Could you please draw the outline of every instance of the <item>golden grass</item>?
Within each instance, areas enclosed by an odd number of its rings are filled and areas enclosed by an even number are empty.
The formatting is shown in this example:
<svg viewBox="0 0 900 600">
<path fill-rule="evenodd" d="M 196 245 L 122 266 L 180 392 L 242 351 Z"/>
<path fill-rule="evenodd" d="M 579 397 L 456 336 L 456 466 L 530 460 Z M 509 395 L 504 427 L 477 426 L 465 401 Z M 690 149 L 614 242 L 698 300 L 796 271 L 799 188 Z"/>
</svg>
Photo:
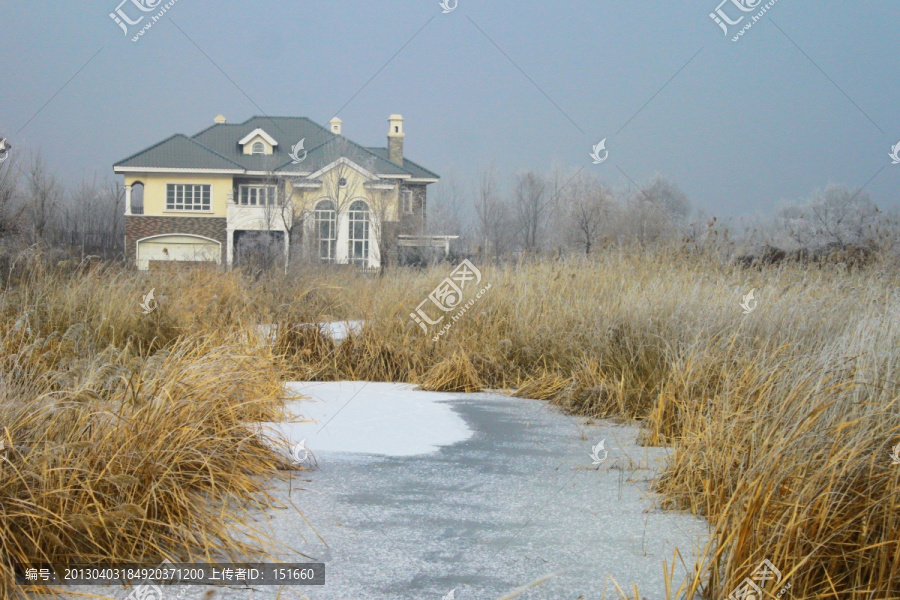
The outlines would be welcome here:
<svg viewBox="0 0 900 600">
<path fill-rule="evenodd" d="M 671 596 L 724 598 L 766 557 L 782 571 L 794 598 L 899 598 L 900 590 L 900 467 L 891 464 L 889 449 L 900 441 L 900 389 L 896 348 L 900 346 L 898 273 L 882 265 L 852 272 L 836 267 L 806 269 L 797 266 L 748 272 L 708 260 L 645 255 L 610 254 L 591 261 L 576 260 L 481 270 L 493 288 L 436 343 L 416 328 L 398 326 L 450 269 L 433 269 L 421 274 L 402 271 L 380 281 L 357 280 L 348 285 L 345 299 L 355 317 L 368 320 L 367 336 L 406 356 L 410 380 L 436 390 L 466 390 L 460 381 L 477 381 L 484 387 L 513 389 L 517 395 L 546 399 L 580 415 L 641 420 L 644 443 L 675 445 L 674 457 L 658 484 L 664 505 L 706 515 L 713 527 L 713 539 L 694 577 Z M 738 302 L 752 288 L 757 288 L 758 309 L 744 316 Z M 337 363 L 335 378 L 347 372 Z"/>
<path fill-rule="evenodd" d="M 673 458 L 657 484 L 664 505 L 706 515 L 713 527 L 713 539 L 692 580 L 679 585 L 666 575 L 671 597 L 723 598 L 766 557 L 784 573 L 792 598 L 900 598 L 900 467 L 891 464 L 889 450 L 900 441 L 898 365 L 898 273 L 881 265 L 851 272 L 837 267 L 740 270 L 703 257 L 612 253 L 593 258 L 481 269 L 491 288 L 436 344 L 408 316 L 451 269 L 395 270 L 382 277 L 307 269 L 250 283 L 236 273 L 174 273 L 163 278 L 98 269 L 67 278 L 39 274 L 8 289 L 2 300 L 3 394 L 18 406 L 62 406 L 66 409 L 0 411 L 14 443 L 76 444 L 51 456 L 34 451 L 35 470 L 12 488 L 5 462 L 0 499 L 39 492 L 48 524 L 69 515 L 86 515 L 81 537 L 58 523 L 40 543 L 40 553 L 70 547 L 74 556 L 160 556 L 182 547 L 223 551 L 231 547 L 219 525 L 177 512 L 159 515 L 160 497 L 142 485 L 139 456 L 145 453 L 162 463 L 161 450 L 139 436 L 145 430 L 177 440 L 185 454 L 222 456 L 193 461 L 173 475 L 171 484 L 218 494 L 212 507 L 237 506 L 261 497 L 251 481 L 275 469 L 277 461 L 244 428 L 251 406 L 260 419 L 271 420 L 282 378 L 404 381 L 435 390 L 508 389 L 519 395 L 542 398 L 578 415 L 640 420 L 644 443 L 673 445 Z M 338 319 L 365 320 L 363 332 L 337 345 L 305 324 Z M 193 437 L 160 422 L 164 405 L 181 414 L 173 423 L 203 422 L 207 434 Z M 119 511 L 125 533 L 118 542 L 94 532 L 107 511 Z M 241 342 L 260 323 L 278 325 L 273 349 Z M 71 463 L 81 475 L 34 485 L 33 479 Z M 136 303 L 155 286 L 160 310 L 143 316 Z M 751 288 L 757 288 L 758 309 L 745 316 L 737 304 Z M 28 537 L 12 544 L 5 534 L 0 551 L 6 564 Z M 99 443 L 102 460 L 79 455 L 77 443 Z M 140 481 L 100 478 L 104 466 Z M 173 505 L 186 507 L 199 498 L 183 491 Z M 40 536 L 30 514 L 23 518 L 31 537 Z M 91 485 L 103 490 L 103 500 L 88 500 Z M 17 449 L 10 452 L 21 469 L 29 468 Z M 128 531 L 153 532 L 144 543 Z M 59 488 L 74 496 L 50 500 Z"/>
<path fill-rule="evenodd" d="M 132 278 L 98 270 L 60 281 L 38 273 L 4 293 L 0 326 L 0 545 L 0 597 L 25 596 L 13 579 L 13 564 L 89 562 L 156 562 L 164 557 L 188 561 L 263 556 L 265 536 L 243 527 L 239 537 L 234 529 L 249 508 L 269 505 L 265 478 L 286 467 L 282 458 L 263 440 L 253 423 L 283 419 L 283 385 L 279 361 L 269 350 L 241 342 L 238 334 L 202 332 L 204 316 L 161 303 L 159 314 L 143 315 L 137 304 L 141 297 Z M 197 282 L 199 296 L 209 287 L 209 280 Z M 229 289 L 227 285 L 216 286 L 220 293 Z"/>
<path fill-rule="evenodd" d="M 419 386 L 425 390 L 469 393 L 482 391 L 483 386 L 474 367 L 466 354 L 458 351 L 448 358 L 438 363 L 428 370 L 422 378 Z"/>
</svg>

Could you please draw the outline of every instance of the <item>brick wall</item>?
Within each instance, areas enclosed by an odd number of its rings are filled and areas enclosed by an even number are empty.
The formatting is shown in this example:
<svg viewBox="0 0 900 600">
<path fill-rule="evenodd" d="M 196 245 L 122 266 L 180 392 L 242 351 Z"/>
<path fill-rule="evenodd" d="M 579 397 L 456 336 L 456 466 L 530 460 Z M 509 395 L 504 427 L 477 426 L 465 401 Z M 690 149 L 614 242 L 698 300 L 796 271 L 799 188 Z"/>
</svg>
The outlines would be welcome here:
<svg viewBox="0 0 900 600">
<path fill-rule="evenodd" d="M 125 247 L 126 259 L 133 263 L 136 259 L 136 241 L 151 236 L 167 234 L 186 234 L 202 236 L 221 242 L 222 255 L 220 264 L 225 265 L 227 261 L 227 219 L 223 217 L 201 217 L 181 216 L 177 217 L 163 216 L 133 216 L 125 216 Z"/>
</svg>

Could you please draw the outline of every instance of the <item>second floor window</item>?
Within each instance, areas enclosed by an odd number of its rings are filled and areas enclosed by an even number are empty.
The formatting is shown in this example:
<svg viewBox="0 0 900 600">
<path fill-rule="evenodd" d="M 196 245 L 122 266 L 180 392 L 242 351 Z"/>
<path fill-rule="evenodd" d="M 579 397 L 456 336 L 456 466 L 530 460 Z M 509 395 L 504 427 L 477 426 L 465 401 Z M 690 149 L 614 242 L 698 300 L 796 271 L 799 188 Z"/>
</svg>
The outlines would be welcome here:
<svg viewBox="0 0 900 600">
<path fill-rule="evenodd" d="M 245 185 L 240 187 L 240 192 L 239 201 L 240 205 L 249 206 L 271 206 L 276 204 L 276 186 L 272 185 L 265 185 L 255 186 Z"/>
<path fill-rule="evenodd" d="M 412 191 L 407 189 L 402 191 L 401 193 L 403 212 L 407 214 L 412 214 L 415 212 L 415 208 L 414 199 Z"/>
<path fill-rule="evenodd" d="M 211 185 L 176 184 L 167 184 L 166 210 L 183 211 L 211 211 Z"/>
</svg>

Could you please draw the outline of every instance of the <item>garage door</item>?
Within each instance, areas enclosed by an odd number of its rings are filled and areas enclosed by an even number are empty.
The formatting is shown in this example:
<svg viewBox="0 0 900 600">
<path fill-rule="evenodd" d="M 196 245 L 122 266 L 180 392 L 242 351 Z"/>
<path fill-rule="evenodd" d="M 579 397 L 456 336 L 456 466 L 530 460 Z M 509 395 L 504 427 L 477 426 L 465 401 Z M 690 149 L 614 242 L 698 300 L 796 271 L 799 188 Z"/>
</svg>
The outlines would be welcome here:
<svg viewBox="0 0 900 600">
<path fill-rule="evenodd" d="M 192 262 L 210 262 L 221 263 L 221 243 L 206 238 L 186 235 L 168 235 L 144 239 L 137 243 L 137 259 L 138 269 L 147 270 L 151 261 Z"/>
</svg>

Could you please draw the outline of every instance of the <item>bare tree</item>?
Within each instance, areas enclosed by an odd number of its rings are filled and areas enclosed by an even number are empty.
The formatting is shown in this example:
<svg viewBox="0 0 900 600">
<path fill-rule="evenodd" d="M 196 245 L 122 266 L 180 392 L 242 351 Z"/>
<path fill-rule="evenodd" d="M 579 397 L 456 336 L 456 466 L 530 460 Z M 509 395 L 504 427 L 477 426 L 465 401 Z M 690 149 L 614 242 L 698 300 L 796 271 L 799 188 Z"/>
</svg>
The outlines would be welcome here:
<svg viewBox="0 0 900 600">
<path fill-rule="evenodd" d="M 506 249 L 507 233 L 507 207 L 500 194 L 497 179 L 495 166 L 493 164 L 480 172 L 480 180 L 474 193 L 474 205 L 476 217 L 476 229 L 479 246 L 487 256 L 501 256 Z"/>
<path fill-rule="evenodd" d="M 64 191 L 62 186 L 53 174 L 49 172 L 43 159 L 40 154 L 36 154 L 32 159 L 27 176 L 27 192 L 25 208 L 25 212 L 33 242 L 42 241 L 47 229 L 51 226 L 57 210 L 62 200 Z"/>
<path fill-rule="evenodd" d="M 793 203 L 783 207 L 777 212 L 777 224 L 782 233 L 802 248 L 816 248 L 832 244 L 842 247 L 868 245 L 875 236 L 881 217 L 879 209 L 875 206 L 867 193 L 854 192 L 847 187 L 831 184 L 823 191 L 817 191 L 807 201 L 800 203 Z"/>
<path fill-rule="evenodd" d="M 527 171 L 516 175 L 515 180 L 513 199 L 513 206 L 516 218 L 516 224 L 521 237 L 523 247 L 527 251 L 540 250 L 540 243 L 548 210 L 554 199 L 547 194 L 547 184 L 541 176 L 531 171 Z"/>
<path fill-rule="evenodd" d="M 680 234 L 683 238 L 685 224 L 691 210 L 689 199 L 675 183 L 657 174 L 648 185 L 634 191 L 628 199 L 625 221 L 631 231 L 632 236 L 642 247 Z"/>
<path fill-rule="evenodd" d="M 604 227 L 610 222 L 615 202 L 612 191 L 598 181 L 584 176 L 579 176 L 570 183 L 563 196 L 563 204 L 566 208 L 571 234 L 576 245 L 583 250 L 585 254 L 590 254 Z"/>
<path fill-rule="evenodd" d="M 443 176 L 432 197 L 429 204 L 429 216 L 426 222 L 425 231 L 430 234 L 455 234 L 461 232 L 464 228 L 463 199 L 463 193 L 457 177 L 452 173 L 448 173 Z"/>
</svg>

